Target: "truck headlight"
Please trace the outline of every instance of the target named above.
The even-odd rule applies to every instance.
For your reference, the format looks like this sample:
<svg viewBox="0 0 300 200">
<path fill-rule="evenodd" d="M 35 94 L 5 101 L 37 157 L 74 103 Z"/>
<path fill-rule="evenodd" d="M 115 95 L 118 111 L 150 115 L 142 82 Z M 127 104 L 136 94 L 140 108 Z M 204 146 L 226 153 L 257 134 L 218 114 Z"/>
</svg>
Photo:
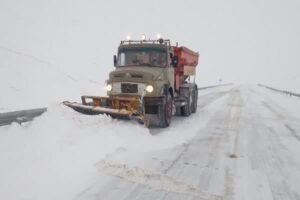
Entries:
<svg viewBox="0 0 300 200">
<path fill-rule="evenodd" d="M 145 89 L 146 91 L 146 92 L 150 93 L 153 92 L 154 89 L 152 85 L 147 85 Z"/>
<path fill-rule="evenodd" d="M 105 88 L 108 92 L 112 90 L 112 84 L 107 84 Z"/>
</svg>

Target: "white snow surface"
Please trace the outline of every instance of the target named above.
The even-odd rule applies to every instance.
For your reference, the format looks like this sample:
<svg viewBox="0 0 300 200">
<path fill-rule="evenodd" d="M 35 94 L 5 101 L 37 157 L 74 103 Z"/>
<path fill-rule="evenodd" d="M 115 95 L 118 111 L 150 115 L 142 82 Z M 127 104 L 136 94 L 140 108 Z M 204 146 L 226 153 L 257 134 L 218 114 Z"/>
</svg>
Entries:
<svg viewBox="0 0 300 200">
<path fill-rule="evenodd" d="M 80 100 L 80 96 L 85 94 L 98 95 L 104 95 L 104 81 L 98 81 L 96 73 L 91 73 L 88 71 L 98 71 L 93 68 L 95 67 L 81 69 L 83 73 L 80 76 L 76 74 L 75 70 L 71 71 L 63 71 L 63 68 L 54 65 L 38 58 L 20 52 L 16 52 L 10 49 L 0 48 L 1 67 L 0 68 L 0 89 L 1 93 L 0 100 L 0 112 L 5 112 L 17 110 L 43 107 L 47 107 L 51 104 L 61 102 L 65 100 Z"/>
<path fill-rule="evenodd" d="M 0 113 L 31 108 L 47 107 L 48 111 L 31 122 L 0 127 L 0 199 L 17 200 L 42 200 L 151 199 L 266 200 L 277 199 L 300 200 L 300 174 L 300 98 L 285 95 L 252 85 L 235 85 L 199 91 L 198 111 L 189 118 L 174 117 L 171 126 L 165 129 L 147 129 L 136 122 L 117 120 L 104 116 L 88 116 L 82 115 L 60 104 L 63 100 L 80 101 L 80 95 L 104 95 L 104 82 L 112 69 L 112 55 L 116 53 L 118 43 L 130 33 L 133 39 L 138 39 L 144 33 L 153 39 L 158 31 L 163 36 L 199 52 L 201 56 L 197 72 L 198 87 L 229 82 L 261 83 L 273 87 L 299 92 L 299 24 L 299 1 L 255 1 L 229 3 L 217 1 L 196 2 L 176 1 L 172 2 L 155 0 L 151 3 L 134 0 L 122 1 L 90 1 L 86 3 L 79 1 L 40 1 L 2 0 L 0 4 Z M 173 14 L 180 9 L 180 14 Z"/>
<path fill-rule="evenodd" d="M 174 122 L 173 126 L 165 130 L 155 129 L 152 134 L 146 128 L 135 122 L 115 120 L 105 116 L 88 116 L 80 114 L 67 107 L 57 104 L 48 107 L 48 111 L 33 121 L 22 125 L 14 124 L 10 126 L 0 127 L 0 161 L 1 165 L 0 180 L 0 199 L 72 199 L 85 187 L 97 179 L 98 174 L 94 165 L 100 160 L 112 153 L 126 151 L 139 153 L 169 148 L 173 146 L 182 144 L 192 137 L 199 128 L 204 125 L 209 116 L 204 117 L 197 126 L 193 126 L 193 119 L 201 117 L 202 111 L 191 117 L 191 120 L 183 119 L 184 123 L 178 123 Z M 188 130 L 183 134 L 182 130 Z"/>
<path fill-rule="evenodd" d="M 52 104 L 46 113 L 30 122 L 21 125 L 15 124 L 10 126 L 0 127 L 0 199 L 57 199 L 175 199 L 247 199 L 268 200 L 281 198 L 295 200 L 299 199 L 300 175 L 300 161 L 299 157 L 300 147 L 300 117 L 296 111 L 300 106 L 300 99 L 280 94 L 254 86 L 233 86 L 199 90 L 198 112 L 188 118 L 174 117 L 170 128 L 163 129 L 148 129 L 136 122 L 112 119 L 105 116 L 88 116 L 80 114 L 59 104 Z"/>
</svg>

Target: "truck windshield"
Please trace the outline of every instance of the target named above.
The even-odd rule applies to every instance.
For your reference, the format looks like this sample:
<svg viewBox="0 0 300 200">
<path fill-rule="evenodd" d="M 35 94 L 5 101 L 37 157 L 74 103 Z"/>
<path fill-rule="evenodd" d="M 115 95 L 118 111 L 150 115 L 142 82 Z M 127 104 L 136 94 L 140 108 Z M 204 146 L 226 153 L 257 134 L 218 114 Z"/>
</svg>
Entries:
<svg viewBox="0 0 300 200">
<path fill-rule="evenodd" d="M 157 49 L 153 48 L 149 49 L 142 48 L 138 49 L 139 48 L 134 48 L 132 49 L 126 49 L 120 50 L 119 54 L 118 55 L 118 66 L 139 66 L 144 65 L 148 66 L 161 67 L 166 67 L 167 65 L 167 54 L 165 50 L 161 49 Z"/>
</svg>

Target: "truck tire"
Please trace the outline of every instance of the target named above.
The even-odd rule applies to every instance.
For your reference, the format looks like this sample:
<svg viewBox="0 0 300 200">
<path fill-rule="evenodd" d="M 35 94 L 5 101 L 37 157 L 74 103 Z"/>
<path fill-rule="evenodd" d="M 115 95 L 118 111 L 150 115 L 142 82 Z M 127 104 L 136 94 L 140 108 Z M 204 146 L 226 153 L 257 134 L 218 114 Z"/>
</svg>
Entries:
<svg viewBox="0 0 300 200">
<path fill-rule="evenodd" d="M 192 99 L 191 108 L 191 112 L 194 113 L 197 111 L 198 97 L 198 89 L 196 85 L 193 89 L 192 94 Z"/>
<path fill-rule="evenodd" d="M 190 116 L 191 112 L 191 110 L 192 96 L 190 93 L 186 98 L 186 105 L 182 107 L 181 108 L 181 112 L 182 116 Z"/>
<path fill-rule="evenodd" d="M 166 97 L 166 102 L 165 104 L 160 106 L 159 114 L 160 122 L 161 127 L 168 127 L 170 125 L 172 116 L 173 114 L 173 101 L 172 97 L 170 93 L 167 93 Z"/>
<path fill-rule="evenodd" d="M 181 116 L 182 115 L 182 111 L 181 107 L 176 107 L 175 116 Z"/>
</svg>

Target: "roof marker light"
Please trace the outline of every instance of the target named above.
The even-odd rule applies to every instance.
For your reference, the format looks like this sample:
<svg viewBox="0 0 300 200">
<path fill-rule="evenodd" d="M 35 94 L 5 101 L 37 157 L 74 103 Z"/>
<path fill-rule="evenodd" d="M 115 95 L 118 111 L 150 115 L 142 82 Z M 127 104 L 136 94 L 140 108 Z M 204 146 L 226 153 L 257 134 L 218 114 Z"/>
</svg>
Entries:
<svg viewBox="0 0 300 200">
<path fill-rule="evenodd" d="M 160 39 L 161 37 L 161 36 L 158 32 L 156 35 L 157 39 Z"/>
<path fill-rule="evenodd" d="M 142 34 L 142 38 L 141 36 L 142 40 L 144 40 L 146 39 L 146 35 L 144 34 Z"/>
</svg>

